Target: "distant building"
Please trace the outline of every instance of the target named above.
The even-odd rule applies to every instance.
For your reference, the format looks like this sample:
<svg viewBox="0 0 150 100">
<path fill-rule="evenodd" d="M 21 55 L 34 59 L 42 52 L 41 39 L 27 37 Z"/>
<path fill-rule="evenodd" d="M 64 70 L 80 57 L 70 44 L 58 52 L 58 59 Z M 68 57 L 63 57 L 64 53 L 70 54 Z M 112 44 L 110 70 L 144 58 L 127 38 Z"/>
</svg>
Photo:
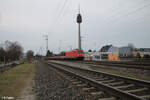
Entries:
<svg viewBox="0 0 150 100">
<path fill-rule="evenodd" d="M 99 51 L 100 52 L 86 52 L 85 55 L 85 60 L 91 60 L 98 61 L 107 60 L 111 61 L 126 60 L 133 60 L 131 59 L 137 57 L 141 56 L 139 57 L 149 58 L 150 56 L 150 48 L 136 48 L 136 49 L 130 46 L 118 47 L 116 47 L 112 45 L 106 45 L 102 47 Z"/>
<path fill-rule="evenodd" d="M 145 55 L 149 55 L 150 57 L 150 48 L 136 48 L 134 51 L 134 55 L 136 58 L 139 53 L 140 57 L 144 57 Z"/>
<path fill-rule="evenodd" d="M 84 55 L 84 60 L 92 60 L 92 56 L 93 52 L 85 52 Z"/>
<path fill-rule="evenodd" d="M 108 52 L 109 50 L 113 45 L 105 45 L 107 46 L 103 46 L 100 50 L 100 52 Z"/>
<path fill-rule="evenodd" d="M 114 47 L 113 45 L 105 45 L 107 46 L 103 46 L 100 50 L 99 52 L 86 52 L 85 55 L 85 60 L 90 60 L 99 61 L 104 60 L 108 60 L 112 61 L 113 60 L 117 61 L 119 58 L 118 53 L 118 49 L 119 51 L 118 47 Z"/>
<path fill-rule="evenodd" d="M 149 54 L 150 52 L 150 48 L 137 48 L 136 51 L 144 52 L 145 54 Z"/>
<path fill-rule="evenodd" d="M 92 60 L 96 61 L 100 61 L 101 60 L 101 56 L 100 52 L 94 52 L 90 55 L 92 56 Z"/>
<path fill-rule="evenodd" d="M 102 59 L 102 55 L 101 52 L 86 52 L 85 55 L 85 59 L 83 60 L 87 60 L 100 61 L 105 59 Z M 104 60 L 108 60 L 108 56 L 107 59 L 105 56 L 106 59 Z M 107 54 L 106 51 L 105 54 Z"/>
<path fill-rule="evenodd" d="M 120 47 L 119 50 L 119 57 L 129 57 L 133 56 L 133 49 L 130 47 Z"/>
<path fill-rule="evenodd" d="M 119 60 L 119 54 L 118 56 L 119 50 L 119 48 L 112 45 L 105 45 L 107 46 L 103 46 L 100 51 L 101 59 L 102 60 L 107 60 L 114 61 L 115 59 L 115 61 Z"/>
<path fill-rule="evenodd" d="M 108 51 L 110 53 L 117 53 L 118 55 L 119 51 L 119 48 L 114 46 L 111 46 Z"/>
<path fill-rule="evenodd" d="M 112 45 L 105 45 L 107 46 L 103 46 L 100 51 L 101 52 L 105 52 L 114 53 L 118 53 L 119 52 L 119 48 Z"/>
</svg>

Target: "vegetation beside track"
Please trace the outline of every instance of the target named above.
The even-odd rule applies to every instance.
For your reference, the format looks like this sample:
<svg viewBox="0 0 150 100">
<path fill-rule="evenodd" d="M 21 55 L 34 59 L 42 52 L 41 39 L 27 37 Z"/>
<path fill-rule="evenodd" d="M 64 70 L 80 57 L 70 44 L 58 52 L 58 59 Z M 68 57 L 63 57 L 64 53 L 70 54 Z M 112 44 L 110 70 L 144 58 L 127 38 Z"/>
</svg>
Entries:
<svg viewBox="0 0 150 100">
<path fill-rule="evenodd" d="M 35 73 L 35 64 L 31 63 L 25 63 L 21 65 L 19 65 L 3 73 L 0 73 L 0 95 L 1 99 L 3 97 L 14 97 L 14 99 L 18 97 L 20 92 L 23 90 L 26 85 L 26 80 L 28 80 L 28 78 L 33 77 L 34 77 Z"/>
</svg>

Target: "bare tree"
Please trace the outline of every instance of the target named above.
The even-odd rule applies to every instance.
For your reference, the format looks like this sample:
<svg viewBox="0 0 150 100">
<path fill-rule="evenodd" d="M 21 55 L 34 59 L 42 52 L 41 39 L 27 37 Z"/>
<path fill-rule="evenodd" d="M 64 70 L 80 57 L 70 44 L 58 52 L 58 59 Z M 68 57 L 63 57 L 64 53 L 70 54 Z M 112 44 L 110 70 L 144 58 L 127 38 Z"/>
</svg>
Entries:
<svg viewBox="0 0 150 100">
<path fill-rule="evenodd" d="M 32 50 L 28 50 L 27 53 L 27 57 L 28 61 L 31 61 L 32 57 L 33 59 L 34 53 Z"/>
<path fill-rule="evenodd" d="M 19 59 L 22 55 L 23 53 L 23 49 L 21 45 L 17 42 L 15 42 L 5 41 L 5 42 L 1 48 L 0 49 L 0 60 L 3 61 L 5 60 L 6 62 L 10 61 L 19 60 Z"/>
<path fill-rule="evenodd" d="M 7 56 L 10 61 L 19 60 L 19 59 L 22 55 L 23 53 L 23 49 L 21 45 L 17 42 L 13 42 L 7 41 L 5 43 L 6 48 Z"/>
<path fill-rule="evenodd" d="M 5 46 L 6 56 L 6 60 L 9 61 L 19 60 L 19 59 L 23 54 L 23 47 L 17 42 L 15 42 L 5 41 Z"/>
<path fill-rule="evenodd" d="M 47 56 L 52 56 L 52 54 L 54 53 L 50 52 L 50 50 L 48 50 L 46 56 L 49 57 Z"/>
<path fill-rule="evenodd" d="M 5 52 L 4 48 L 0 47 L 0 61 L 4 62 L 6 55 L 6 50 Z"/>
</svg>

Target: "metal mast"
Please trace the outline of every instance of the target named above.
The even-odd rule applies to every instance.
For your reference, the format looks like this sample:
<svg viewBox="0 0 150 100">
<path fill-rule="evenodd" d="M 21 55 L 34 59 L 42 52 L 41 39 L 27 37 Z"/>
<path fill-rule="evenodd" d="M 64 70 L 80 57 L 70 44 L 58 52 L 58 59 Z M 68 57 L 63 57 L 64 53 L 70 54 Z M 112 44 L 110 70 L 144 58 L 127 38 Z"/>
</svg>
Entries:
<svg viewBox="0 0 150 100">
<path fill-rule="evenodd" d="M 48 51 L 48 35 L 44 35 L 46 42 L 46 51 Z"/>
<path fill-rule="evenodd" d="M 80 23 L 82 23 L 82 17 L 80 13 L 80 5 L 79 7 L 79 14 L 78 12 L 77 17 L 78 29 L 78 49 L 81 49 L 81 34 L 80 27 Z"/>
</svg>

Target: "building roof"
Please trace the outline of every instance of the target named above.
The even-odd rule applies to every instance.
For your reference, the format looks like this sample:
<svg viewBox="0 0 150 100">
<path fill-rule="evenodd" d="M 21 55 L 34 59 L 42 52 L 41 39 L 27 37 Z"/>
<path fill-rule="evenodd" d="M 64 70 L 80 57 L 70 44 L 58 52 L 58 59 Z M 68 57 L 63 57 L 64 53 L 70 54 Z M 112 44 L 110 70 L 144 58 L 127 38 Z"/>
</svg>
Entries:
<svg viewBox="0 0 150 100">
<path fill-rule="evenodd" d="M 108 52 L 108 50 L 113 46 L 111 45 L 105 45 L 107 46 L 103 46 L 100 51 L 101 52 Z"/>
<path fill-rule="evenodd" d="M 136 48 L 135 51 L 146 52 L 150 52 L 150 48 Z"/>
</svg>

